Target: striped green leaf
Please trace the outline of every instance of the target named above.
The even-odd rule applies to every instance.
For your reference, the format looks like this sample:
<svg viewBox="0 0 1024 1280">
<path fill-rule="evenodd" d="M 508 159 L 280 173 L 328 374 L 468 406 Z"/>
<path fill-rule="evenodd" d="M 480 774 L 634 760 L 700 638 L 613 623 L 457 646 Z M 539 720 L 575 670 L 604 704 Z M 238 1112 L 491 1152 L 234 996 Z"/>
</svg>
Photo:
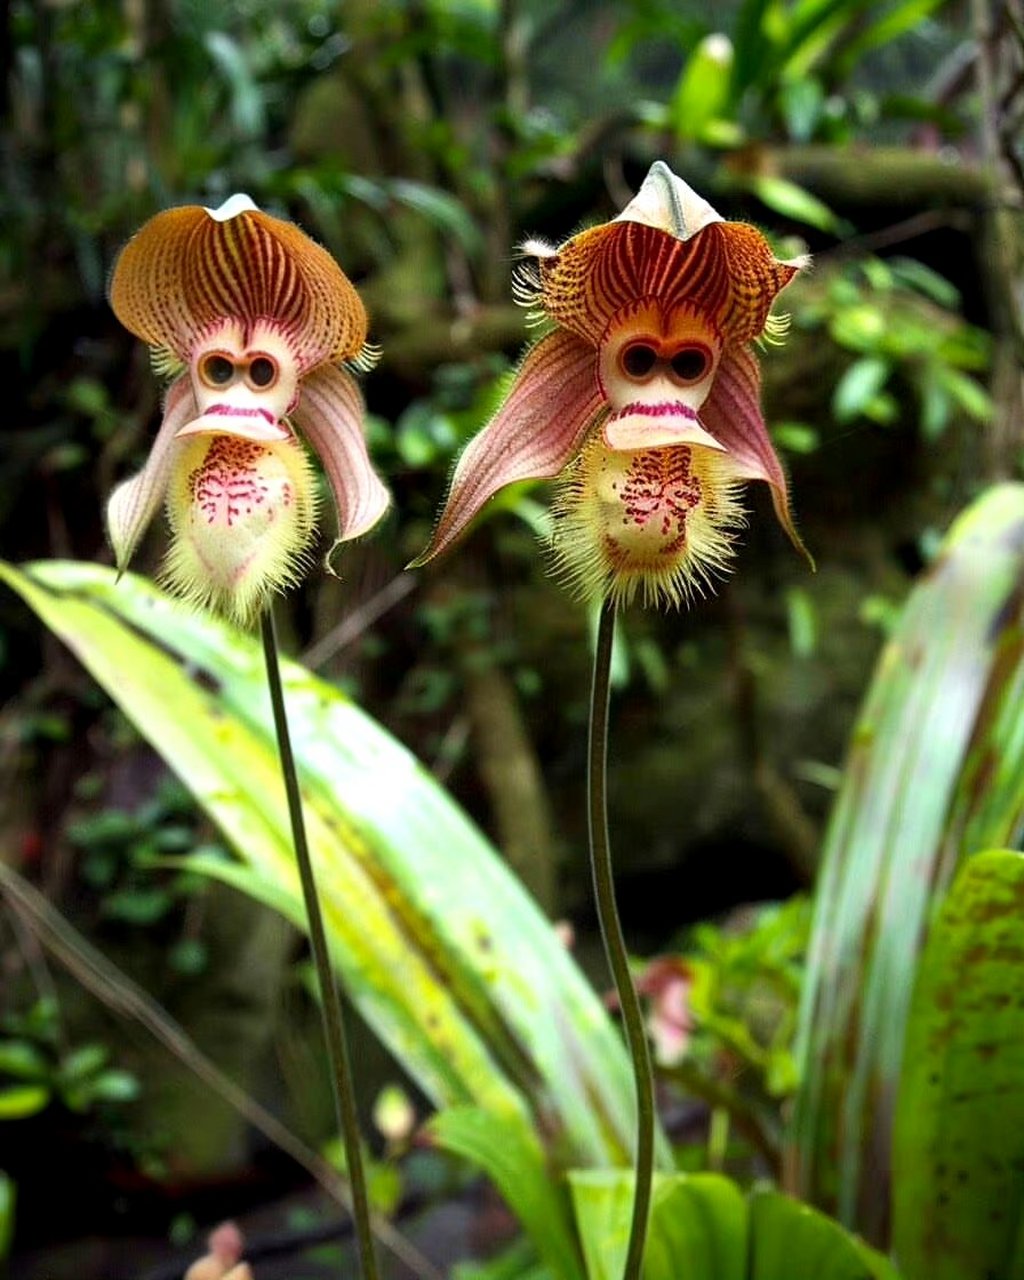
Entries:
<svg viewBox="0 0 1024 1280">
<path fill-rule="evenodd" d="M 534 1125 L 565 1159 L 585 1164 L 623 1163 L 632 1131 L 632 1082 L 626 1051 L 597 998 L 535 905 L 483 837 L 414 757 L 337 690 L 292 662 L 283 671 L 311 845 L 333 957 L 360 1012 L 438 1106 L 472 1102 L 511 1124 Z M 238 862 L 197 861 L 195 865 L 264 900 L 303 928 L 304 917 L 258 642 L 170 599 L 142 579 L 75 562 L 45 562 L 19 569 L 0 565 L 0 574 L 71 649 L 190 788 L 238 854 Z"/>
<path fill-rule="evenodd" d="M 1024 486 L 1009 483 L 989 490 L 953 525 L 936 560 L 911 594 L 881 659 L 852 736 L 843 780 L 826 836 L 797 1047 L 802 1080 L 795 1111 L 792 1158 L 796 1189 L 876 1241 L 886 1239 L 889 1159 L 892 1118 L 917 957 L 933 901 L 943 893 L 962 858 L 977 849 L 1015 842 L 1024 826 L 1024 730 L 1019 713 L 1024 676 L 1021 586 L 1024 576 Z"/>
</svg>

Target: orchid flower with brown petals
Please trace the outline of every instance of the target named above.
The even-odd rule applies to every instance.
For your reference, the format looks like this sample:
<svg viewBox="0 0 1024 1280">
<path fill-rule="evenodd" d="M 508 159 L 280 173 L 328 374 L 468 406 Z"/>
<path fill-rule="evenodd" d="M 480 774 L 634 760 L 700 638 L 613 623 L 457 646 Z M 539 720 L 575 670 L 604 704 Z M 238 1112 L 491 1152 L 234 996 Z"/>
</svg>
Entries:
<svg viewBox="0 0 1024 1280">
<path fill-rule="evenodd" d="M 500 409 L 462 454 L 432 540 L 417 565 L 449 549 L 495 492 L 517 480 L 558 477 L 553 539 L 556 562 L 581 595 L 625 605 L 639 593 L 645 604 L 681 603 L 729 563 L 737 527 L 743 522 L 738 490 L 751 478 L 769 483 L 778 519 L 798 550 L 809 558 L 790 517 L 786 478 L 762 417 L 755 340 L 784 333 L 785 321 L 770 314 L 773 301 L 807 259 L 777 261 L 762 233 L 746 223 L 726 221 L 662 162 L 656 162 L 636 196 L 616 219 L 575 235 L 557 249 L 533 240 L 522 247 L 532 262 L 520 272 L 518 298 L 555 327 L 529 350 Z"/>
<path fill-rule="evenodd" d="M 123 249 L 113 274 L 109 301 L 122 324 L 152 347 L 157 371 L 173 377 L 165 398 L 163 420 L 142 471 L 116 488 L 107 505 L 107 524 L 118 568 L 124 571 L 160 504 L 165 502 L 173 539 L 162 572 L 168 586 L 199 604 L 214 606 L 242 624 L 254 620 L 273 593 L 298 579 L 307 565 L 316 527 L 318 486 L 302 438 L 320 456 L 338 512 L 338 542 L 369 531 L 388 507 L 389 495 L 372 468 L 364 439 L 362 399 L 350 370 L 368 365 L 367 317 L 359 295 L 331 256 L 294 225 L 260 212 L 246 196 L 234 196 L 216 211 L 193 205 L 169 210 L 152 217 Z"/>
</svg>

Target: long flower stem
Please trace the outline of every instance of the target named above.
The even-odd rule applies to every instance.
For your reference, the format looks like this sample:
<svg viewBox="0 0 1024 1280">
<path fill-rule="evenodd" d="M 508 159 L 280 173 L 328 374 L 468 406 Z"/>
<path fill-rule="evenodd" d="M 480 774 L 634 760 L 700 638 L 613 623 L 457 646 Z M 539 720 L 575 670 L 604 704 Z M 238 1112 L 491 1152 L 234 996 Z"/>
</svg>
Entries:
<svg viewBox="0 0 1024 1280">
<path fill-rule="evenodd" d="M 264 653 L 279 753 L 285 785 L 294 846 L 302 887 L 315 965 L 319 983 L 325 1037 L 332 1071 L 336 1109 L 346 1157 L 347 1171 L 352 1197 L 352 1211 L 364 1280 L 377 1280 L 378 1274 L 374 1250 L 365 1175 L 360 1146 L 360 1136 L 341 998 L 330 959 L 304 824 L 300 787 L 292 749 L 280 672 L 275 624 L 271 610 L 266 610 L 261 623 Z"/>
<path fill-rule="evenodd" d="M 637 1105 L 637 1130 L 634 1202 L 623 1280 L 640 1280 L 650 1207 L 653 1170 L 655 1111 L 653 1078 L 649 1048 L 640 1003 L 629 968 L 628 958 L 616 903 L 608 831 L 606 793 L 608 724 L 611 659 L 615 619 L 615 605 L 607 600 L 601 605 L 594 658 L 588 760 L 588 803 L 591 864 L 596 904 L 606 954 L 616 987 L 635 1078 Z"/>
</svg>

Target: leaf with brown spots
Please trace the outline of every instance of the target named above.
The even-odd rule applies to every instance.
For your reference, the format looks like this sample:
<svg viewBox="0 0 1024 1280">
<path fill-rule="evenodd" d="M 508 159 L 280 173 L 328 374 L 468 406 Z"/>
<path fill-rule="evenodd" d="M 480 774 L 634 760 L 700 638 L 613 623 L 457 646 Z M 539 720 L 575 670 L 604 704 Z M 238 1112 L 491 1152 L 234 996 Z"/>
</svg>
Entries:
<svg viewBox="0 0 1024 1280">
<path fill-rule="evenodd" d="M 1024 986 L 1020 956 L 1024 946 L 1024 854 L 994 850 L 976 855 L 965 863 L 932 926 L 921 959 L 908 1029 L 894 1131 L 893 1166 L 893 1246 L 908 1280 L 1018 1280 L 1024 1273 L 1024 1259 L 1019 1246 L 1024 1204 L 1024 1011 L 1018 998 Z"/>
</svg>

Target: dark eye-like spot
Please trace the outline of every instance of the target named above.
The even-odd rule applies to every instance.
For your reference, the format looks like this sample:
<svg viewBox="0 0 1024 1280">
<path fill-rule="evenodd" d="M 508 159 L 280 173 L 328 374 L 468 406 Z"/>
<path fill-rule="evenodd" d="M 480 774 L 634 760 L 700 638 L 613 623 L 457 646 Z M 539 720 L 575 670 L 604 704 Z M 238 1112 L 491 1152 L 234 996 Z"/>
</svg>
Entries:
<svg viewBox="0 0 1024 1280">
<path fill-rule="evenodd" d="M 642 343 L 636 343 L 626 348 L 621 355 L 621 366 L 623 370 L 629 377 L 640 378 L 650 373 L 657 361 L 657 352 L 651 347 Z"/>
<path fill-rule="evenodd" d="M 707 372 L 710 362 L 707 351 L 700 347 L 686 347 L 677 352 L 671 359 L 670 363 L 673 373 L 682 381 L 691 382 L 699 380 Z"/>
<path fill-rule="evenodd" d="M 235 371 L 235 367 L 232 361 L 223 355 L 211 354 L 204 358 L 200 367 L 200 371 L 205 381 L 214 386 L 224 386 L 232 381 Z"/>
<path fill-rule="evenodd" d="M 249 379 L 256 387 L 263 388 L 270 386 L 277 378 L 277 366 L 273 360 L 265 356 L 260 356 L 253 359 L 249 367 Z"/>
</svg>

